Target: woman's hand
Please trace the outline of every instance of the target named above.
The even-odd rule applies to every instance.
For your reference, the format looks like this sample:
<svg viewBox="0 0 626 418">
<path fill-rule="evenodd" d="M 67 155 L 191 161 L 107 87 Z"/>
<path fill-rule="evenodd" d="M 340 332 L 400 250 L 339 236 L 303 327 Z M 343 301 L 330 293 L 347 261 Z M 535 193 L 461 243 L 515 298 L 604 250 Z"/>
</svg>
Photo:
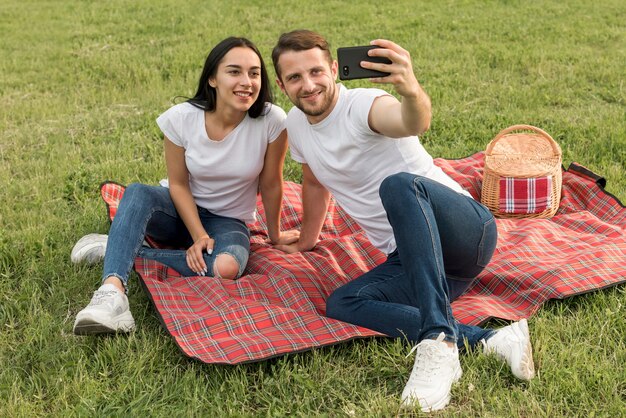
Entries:
<svg viewBox="0 0 626 418">
<path fill-rule="evenodd" d="M 215 242 L 214 240 L 207 235 L 204 235 L 197 239 L 191 247 L 189 247 L 186 253 L 186 260 L 188 265 L 191 270 L 202 276 L 206 275 L 208 271 L 206 264 L 203 257 L 203 253 L 212 254 Z"/>
<path fill-rule="evenodd" d="M 288 245 L 294 243 L 298 241 L 300 236 L 300 231 L 293 229 L 294 230 L 281 231 L 279 236 L 277 240 L 272 240 L 268 239 L 268 241 L 274 245 Z"/>
</svg>

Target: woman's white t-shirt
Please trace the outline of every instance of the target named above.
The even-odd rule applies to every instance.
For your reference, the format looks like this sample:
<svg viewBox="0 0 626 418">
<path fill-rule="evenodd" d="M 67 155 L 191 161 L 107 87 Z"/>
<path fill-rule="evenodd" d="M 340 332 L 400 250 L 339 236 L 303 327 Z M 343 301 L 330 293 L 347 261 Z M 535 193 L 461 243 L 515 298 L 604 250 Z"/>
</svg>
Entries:
<svg viewBox="0 0 626 418">
<path fill-rule="evenodd" d="M 347 89 L 342 85 L 337 85 L 340 90 L 338 101 L 330 114 L 319 123 L 312 125 L 308 122 L 304 113 L 295 107 L 290 110 L 286 121 L 291 156 L 295 161 L 307 164 L 317 179 L 334 197 L 339 204 L 364 230 L 375 247 L 388 254 L 396 249 L 394 234 L 379 196 L 379 186 L 387 176 L 401 172 L 407 172 L 426 177 L 441 183 L 460 193 L 471 195 L 433 163 L 433 159 L 420 142 L 417 136 L 393 139 L 374 132 L 369 126 L 368 117 L 372 104 L 377 97 L 389 94 L 382 90 L 370 88 Z"/>
<path fill-rule="evenodd" d="M 260 174 L 263 168 L 264 160 L 268 144 L 276 140 L 284 129 L 285 112 L 280 107 L 267 103 L 266 114 L 253 119 L 247 114 L 240 124 L 220 141 L 215 141 L 209 138 L 206 131 L 204 110 L 185 102 L 172 107 L 158 117 L 156 121 L 162 132 L 172 143 L 185 149 L 185 160 L 189 175 L 189 181 L 191 192 L 197 205 L 217 215 L 239 219 L 245 222 L 254 222 L 256 218 L 256 199 Z"/>
</svg>

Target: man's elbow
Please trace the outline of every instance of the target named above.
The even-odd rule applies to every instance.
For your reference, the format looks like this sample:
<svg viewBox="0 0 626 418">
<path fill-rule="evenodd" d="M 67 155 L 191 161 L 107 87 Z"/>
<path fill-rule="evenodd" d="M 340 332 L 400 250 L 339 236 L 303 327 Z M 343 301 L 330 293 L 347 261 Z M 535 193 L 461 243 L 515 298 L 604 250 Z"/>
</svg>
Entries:
<svg viewBox="0 0 626 418">
<path fill-rule="evenodd" d="M 430 120 L 428 120 L 428 121 L 418 127 L 416 134 L 417 136 L 421 136 L 427 132 L 429 130 L 430 126 Z"/>
<path fill-rule="evenodd" d="M 418 121 L 411 126 L 405 126 L 402 131 L 398 131 L 395 137 L 399 138 L 411 136 L 421 136 L 427 132 L 430 127 L 430 118 L 425 120 L 423 119 Z"/>
</svg>

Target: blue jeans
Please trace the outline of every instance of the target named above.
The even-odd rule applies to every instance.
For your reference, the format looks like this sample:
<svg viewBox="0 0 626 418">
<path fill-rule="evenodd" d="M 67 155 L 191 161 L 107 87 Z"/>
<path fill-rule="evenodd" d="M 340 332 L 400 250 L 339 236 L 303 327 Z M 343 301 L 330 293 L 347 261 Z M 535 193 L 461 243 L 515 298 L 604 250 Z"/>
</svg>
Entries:
<svg viewBox="0 0 626 418">
<path fill-rule="evenodd" d="M 179 216 L 171 198 L 168 188 L 134 183 L 126 188 L 110 229 L 104 263 L 103 280 L 111 276 L 118 277 L 127 288 L 129 274 L 137 256 L 158 261 L 174 269 L 184 276 L 194 276 L 198 274 L 190 269 L 186 260 L 186 250 L 158 249 L 143 246 L 145 235 L 149 236 L 161 244 L 171 247 L 188 249 L 193 243 L 188 230 Z M 245 223 L 240 220 L 216 215 L 203 208 L 197 207 L 200 219 L 209 236 L 215 240 L 213 254 L 204 254 L 204 260 L 207 266 L 209 276 L 214 276 L 213 265 L 216 258 L 221 254 L 229 254 L 239 263 L 238 278 L 243 272 L 248 260 L 250 245 L 250 233 Z"/>
<path fill-rule="evenodd" d="M 460 324 L 453 317 L 450 303 L 464 292 L 489 262 L 496 247 L 497 231 L 494 217 L 482 204 L 443 185 L 427 178 L 407 173 L 400 173 L 387 177 L 381 184 L 379 193 L 389 221 L 393 229 L 397 250 L 390 254 L 386 261 L 358 278 L 337 289 L 327 300 L 327 316 L 378 331 L 393 337 L 402 337 L 415 344 L 426 338 L 435 338 L 443 331 L 447 341 L 455 342 L 463 349 L 465 339 L 471 347 L 493 335 L 493 330 Z"/>
</svg>

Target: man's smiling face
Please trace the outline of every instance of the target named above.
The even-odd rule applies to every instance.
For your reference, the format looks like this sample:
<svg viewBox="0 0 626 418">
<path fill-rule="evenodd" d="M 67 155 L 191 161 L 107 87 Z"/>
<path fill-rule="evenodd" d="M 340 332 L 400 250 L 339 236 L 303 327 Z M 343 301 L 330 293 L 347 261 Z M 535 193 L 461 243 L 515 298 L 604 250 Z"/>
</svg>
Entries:
<svg viewBox="0 0 626 418">
<path fill-rule="evenodd" d="M 310 123 L 316 123 L 321 121 L 332 111 L 338 95 L 338 89 L 335 81 L 337 74 L 337 61 L 329 62 L 326 54 L 320 48 L 313 48 L 302 51 L 286 51 L 281 54 L 278 61 L 281 75 L 277 81 L 282 91 L 289 97 L 290 101 L 306 115 Z"/>
</svg>

